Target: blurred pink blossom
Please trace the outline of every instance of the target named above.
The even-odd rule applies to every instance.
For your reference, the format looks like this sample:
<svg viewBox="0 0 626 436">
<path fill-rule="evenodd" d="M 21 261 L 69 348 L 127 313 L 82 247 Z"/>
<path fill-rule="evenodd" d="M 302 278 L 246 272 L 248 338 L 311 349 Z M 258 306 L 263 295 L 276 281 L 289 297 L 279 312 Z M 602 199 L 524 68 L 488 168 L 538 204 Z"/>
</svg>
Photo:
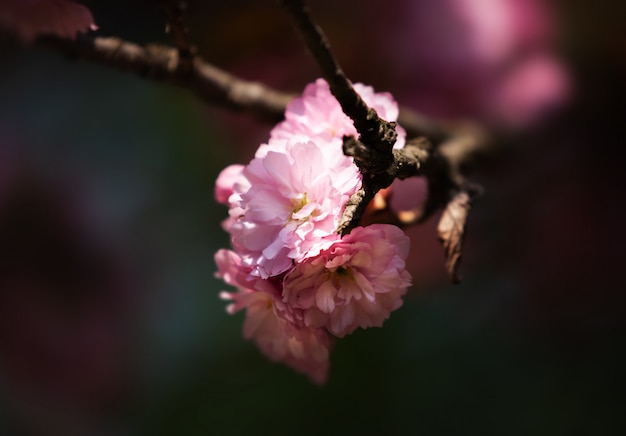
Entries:
<svg viewBox="0 0 626 436">
<path fill-rule="evenodd" d="M 514 126 L 520 126 L 537 121 L 543 115 L 545 111 L 552 107 L 568 93 L 567 84 L 561 65 L 552 57 L 543 53 L 528 59 L 504 78 L 493 88 L 492 92 L 486 99 L 488 111 L 486 115 L 493 119 L 498 119 L 504 124 Z"/>
<path fill-rule="evenodd" d="M 69 0 L 3 0 L 0 6 L 0 27 L 14 33 L 24 42 L 31 42 L 39 36 L 48 35 L 71 39 L 75 38 L 78 32 L 83 33 L 97 29 L 90 11 L 84 6 Z"/>
<path fill-rule="evenodd" d="M 403 2 L 401 21 L 395 29 L 393 44 L 388 44 L 389 61 L 396 67 L 407 91 L 407 100 L 417 108 L 433 115 L 452 117 L 473 117 L 508 127 L 522 127 L 536 121 L 548 110 L 563 102 L 568 95 L 568 78 L 565 69 L 556 56 L 553 44 L 554 22 L 543 0 L 414 0 Z"/>
<path fill-rule="evenodd" d="M 295 267 L 285 278 L 283 293 L 284 302 L 294 308 L 303 310 L 303 323 L 308 327 L 325 327 L 334 335 L 342 337 L 352 332 L 358 327 L 365 328 L 375 326 L 381 326 L 391 313 L 402 305 L 402 298 L 411 282 L 411 278 L 405 267 L 405 262 L 409 249 L 409 238 L 397 227 L 385 224 L 374 224 L 366 227 L 358 227 L 315 257 L 306 259 Z"/>
</svg>

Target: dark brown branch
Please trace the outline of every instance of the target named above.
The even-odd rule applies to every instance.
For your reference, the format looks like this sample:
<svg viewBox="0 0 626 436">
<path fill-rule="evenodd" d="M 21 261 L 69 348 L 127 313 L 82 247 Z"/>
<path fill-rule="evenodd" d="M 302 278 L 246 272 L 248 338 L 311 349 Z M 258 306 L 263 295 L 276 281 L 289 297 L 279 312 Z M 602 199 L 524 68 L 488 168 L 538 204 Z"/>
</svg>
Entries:
<svg viewBox="0 0 626 436">
<path fill-rule="evenodd" d="M 427 139 L 422 137 L 410 142 L 402 150 L 392 149 L 391 158 L 385 161 L 380 161 L 372 158 L 372 151 L 353 137 L 345 137 L 344 142 L 344 154 L 354 157 L 355 164 L 361 169 L 363 176 L 363 182 L 361 190 L 354 194 L 347 204 L 339 224 L 338 231 L 345 234 L 358 225 L 369 203 L 380 190 L 389 186 L 397 178 L 404 179 L 410 177 L 429 174 L 433 174 L 439 177 L 448 178 L 450 174 L 446 171 L 448 167 Z"/>
<path fill-rule="evenodd" d="M 476 157 L 489 151 L 492 144 L 482 132 L 474 129 L 468 129 L 435 148 L 424 138 L 412 141 L 402 150 L 393 150 L 393 160 L 383 173 L 364 181 L 362 189 L 353 195 L 347 204 L 338 229 L 343 234 L 348 233 L 351 229 L 360 224 L 366 213 L 367 207 L 378 191 L 390 185 L 396 177 L 401 179 L 414 176 L 426 176 L 429 182 L 429 197 L 421 210 L 395 214 L 386 203 L 382 209 L 369 212 L 365 218 L 367 223 L 380 222 L 392 223 L 403 227 L 423 221 L 440 209 L 444 209 L 438 225 L 439 238 L 443 246 L 446 259 L 446 267 L 454 284 L 461 280 L 458 270 L 460 266 L 462 249 L 467 219 L 472 202 L 482 193 L 482 187 L 469 184 L 465 178 L 467 167 Z M 354 156 L 357 165 L 377 165 L 368 161 L 368 149 L 353 138 L 344 138 L 344 153 Z"/>
<path fill-rule="evenodd" d="M 353 195 L 347 203 L 337 230 L 344 235 L 359 224 L 369 204 L 380 190 L 389 187 L 394 180 L 426 174 L 433 183 L 437 195 L 430 198 L 424 213 L 432 213 L 438 206 L 447 204 L 439 224 L 439 236 L 444 246 L 447 268 L 454 282 L 459 282 L 458 268 L 460 264 L 462 243 L 471 200 L 470 193 L 461 187 L 464 183 L 464 164 L 484 141 L 479 132 L 452 128 L 442 129 L 437 125 L 428 123 L 417 114 L 403 112 L 403 121 L 422 125 L 424 133 L 444 142 L 440 150 L 433 149 L 425 138 L 415 143 L 409 143 L 403 150 L 392 150 L 397 137 L 395 123 L 382 120 L 373 109 L 369 108 L 354 89 L 332 53 L 328 42 L 322 30 L 312 19 L 305 0 L 281 0 L 291 15 L 298 30 L 329 84 L 332 92 L 340 104 L 344 113 L 351 118 L 359 134 L 359 138 L 344 137 L 344 153 L 353 157 L 363 177 L 362 188 Z M 415 219 L 423 219 L 423 215 L 415 215 Z"/>
<path fill-rule="evenodd" d="M 321 69 L 323 75 L 329 84 L 331 91 L 340 104 L 344 113 L 351 118 L 360 136 L 359 140 L 367 147 L 381 154 L 389 154 L 397 138 L 395 127 L 396 123 L 386 121 L 379 117 L 375 110 L 369 107 L 355 90 L 331 51 L 329 42 L 322 30 L 312 19 L 307 5 L 304 0 L 282 0 L 281 3 L 290 14 L 302 38 Z"/>
<path fill-rule="evenodd" d="M 464 184 L 463 178 L 474 165 L 479 158 L 487 155 L 496 151 L 494 139 L 483 129 L 473 124 L 461 124 L 455 127 L 455 133 L 439 144 L 438 149 L 442 156 L 444 156 L 450 167 L 452 172 L 452 176 L 458 185 Z"/>
<path fill-rule="evenodd" d="M 380 189 L 388 187 L 397 176 L 407 177 L 416 174 L 422 166 L 418 156 L 412 153 L 410 148 L 400 151 L 392 150 L 397 138 L 396 123 L 381 119 L 373 108 L 369 108 L 354 88 L 331 51 L 328 41 L 322 30 L 313 20 L 305 0 L 281 0 L 282 4 L 291 16 L 300 35 L 321 69 L 323 75 L 329 84 L 331 91 L 339 103 L 344 113 L 351 118 L 360 138 L 344 137 L 344 153 L 353 157 L 363 177 L 362 187 L 348 202 L 338 228 L 339 233 L 346 234 L 358 224 L 369 203 Z M 420 158 L 427 159 L 423 154 Z"/>
<path fill-rule="evenodd" d="M 466 177 L 478 159 L 487 155 L 495 150 L 495 142 L 481 129 L 472 125 L 461 125 L 455 127 L 456 134 L 439 144 L 435 150 L 438 155 L 437 166 L 426 172 L 429 185 L 429 194 L 427 200 L 422 209 L 412 214 L 405 214 L 398 218 L 401 226 L 405 227 L 423 222 L 429 218 L 438 211 L 447 206 L 451 198 L 460 190 L 466 190 L 474 196 L 479 195 L 482 188 L 475 186 L 469 187 Z"/>
<path fill-rule="evenodd" d="M 434 144 L 438 144 L 456 133 L 459 129 L 459 123 L 436 120 L 432 119 L 421 114 L 412 109 L 405 107 L 401 107 L 399 113 L 398 120 L 398 124 L 404 128 L 409 138 L 426 137 Z"/>
<path fill-rule="evenodd" d="M 366 210 L 367 206 L 374 197 L 378 191 L 378 189 L 372 189 L 372 184 L 364 184 L 363 187 L 353 194 L 346 204 L 341 218 L 338 225 L 337 232 L 343 235 L 347 234 L 354 228 L 358 226 Z"/>
<path fill-rule="evenodd" d="M 208 103 L 221 105 L 234 110 L 246 111 L 265 121 L 277 122 L 283 119 L 286 105 L 294 96 L 276 91 L 260 83 L 242 80 L 198 58 L 194 59 L 191 71 L 185 71 L 179 68 L 179 59 L 178 50 L 169 47 L 158 45 L 142 46 L 116 38 L 92 38 L 83 36 L 74 41 L 52 38 L 45 39 L 40 42 L 48 47 L 62 52 L 75 59 L 84 60 L 109 66 L 119 70 L 135 73 L 144 78 L 164 82 L 185 88 Z"/>
<path fill-rule="evenodd" d="M 158 80 L 185 88 L 206 102 L 249 113 L 264 121 L 277 122 L 283 119 L 286 105 L 295 95 L 281 92 L 259 83 L 246 81 L 230 74 L 196 57 L 193 62 L 195 72 L 192 76 L 181 74 L 177 66 L 179 57 L 178 50 L 160 45 L 142 46 L 116 38 L 94 38 L 87 36 L 81 36 L 75 41 L 52 38 L 41 39 L 40 45 L 59 51 L 73 58 L 108 66 L 112 68 L 137 74 L 149 80 Z M 401 107 L 399 119 L 409 137 L 427 136 L 436 144 L 454 135 L 458 128 L 455 123 L 443 123 L 426 117 L 406 107 Z"/>
</svg>

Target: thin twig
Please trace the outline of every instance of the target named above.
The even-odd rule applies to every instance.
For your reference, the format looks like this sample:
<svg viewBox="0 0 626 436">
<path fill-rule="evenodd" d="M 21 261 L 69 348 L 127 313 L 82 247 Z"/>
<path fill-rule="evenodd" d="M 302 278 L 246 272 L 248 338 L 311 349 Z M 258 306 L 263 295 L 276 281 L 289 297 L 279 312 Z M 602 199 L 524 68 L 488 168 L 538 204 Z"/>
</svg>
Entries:
<svg viewBox="0 0 626 436">
<path fill-rule="evenodd" d="M 451 175 L 448 164 L 427 139 L 422 137 L 409 142 L 403 149 L 392 149 L 392 162 L 381 171 L 373 170 L 377 175 L 366 179 L 364 175 L 362 188 L 351 197 L 344 210 L 338 229 L 343 234 L 349 233 L 355 226 L 359 225 L 369 203 L 380 190 L 389 186 L 396 178 L 403 179 L 416 176 L 426 176 L 451 186 Z M 344 141 L 344 153 L 354 157 L 356 163 L 359 167 L 376 165 L 376 161 L 371 161 L 369 150 L 352 137 L 346 137 Z M 402 220 L 397 217 L 393 217 L 393 222 L 402 225 Z M 446 190 L 445 199 L 439 200 L 441 204 L 445 204 L 449 198 Z M 386 215 L 390 216 L 390 211 L 386 210 Z"/>
<path fill-rule="evenodd" d="M 302 38 L 321 69 L 323 75 L 329 84 L 331 91 L 341 106 L 344 113 L 351 118 L 360 136 L 359 141 L 382 155 L 389 155 L 397 137 L 395 127 L 396 123 L 386 121 L 379 117 L 375 110 L 369 107 L 355 90 L 343 71 L 339 63 L 332 53 L 329 42 L 321 28 L 313 20 L 305 0 L 281 0 L 282 4 L 291 16 Z"/>
<path fill-rule="evenodd" d="M 183 0 L 163 0 L 163 6 L 168 16 L 168 22 L 166 26 L 166 32 L 171 34 L 174 43 L 178 49 L 179 63 L 179 68 L 187 73 L 193 69 L 193 61 L 196 54 L 196 50 L 189 38 L 189 32 L 184 19 L 184 15 L 187 9 L 187 2 Z"/>
<path fill-rule="evenodd" d="M 146 79 L 163 81 L 186 89 L 209 104 L 220 105 L 227 108 L 247 112 L 264 121 L 277 122 L 283 119 L 286 105 L 296 95 L 279 91 L 262 84 L 243 80 L 207 62 L 196 56 L 193 63 L 195 72 L 192 77 L 181 74 L 177 67 L 178 57 L 175 49 L 161 45 L 142 46 L 117 38 L 92 37 L 81 35 L 75 41 L 49 37 L 39 40 L 39 45 L 65 54 L 74 59 L 96 63 L 120 70 L 137 74 Z M 456 132 L 462 132 L 454 122 L 441 122 L 424 116 L 407 107 L 400 107 L 399 122 L 407 132 L 408 137 L 428 136 L 434 144 L 438 144 L 444 139 L 458 136 Z"/>
</svg>

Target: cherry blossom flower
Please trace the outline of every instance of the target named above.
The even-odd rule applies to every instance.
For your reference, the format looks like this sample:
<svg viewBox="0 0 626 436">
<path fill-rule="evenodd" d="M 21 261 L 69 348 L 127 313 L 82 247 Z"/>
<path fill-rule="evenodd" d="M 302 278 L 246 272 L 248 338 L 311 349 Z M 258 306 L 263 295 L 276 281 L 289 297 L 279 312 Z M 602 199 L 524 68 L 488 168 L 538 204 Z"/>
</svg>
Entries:
<svg viewBox="0 0 626 436">
<path fill-rule="evenodd" d="M 333 143 L 329 149 L 342 154 L 342 136 L 357 135 L 357 131 L 349 117 L 343 113 L 341 107 L 331 92 L 328 83 L 323 79 L 319 79 L 306 86 L 302 96 L 291 101 L 287 107 L 284 121 L 278 124 L 271 132 L 272 139 L 281 139 L 297 137 L 320 137 Z M 413 177 L 408 181 L 395 180 L 387 193 L 393 192 L 391 207 L 394 212 L 405 212 L 412 213 L 423 206 L 427 191 L 426 179 Z M 368 105 L 376 110 L 379 116 L 388 121 L 396 121 L 399 114 L 399 107 L 390 93 L 375 93 L 372 87 L 357 83 L 354 88 Z M 398 138 L 393 148 L 400 149 L 404 147 L 406 140 L 406 133 L 401 126 L 396 126 Z M 263 146 L 258 150 L 262 153 L 266 151 Z"/>
<path fill-rule="evenodd" d="M 234 193 L 236 183 L 245 183 L 246 181 L 245 177 L 242 177 L 242 173 L 244 166 L 239 164 L 235 164 L 227 167 L 220 172 L 216 181 L 215 192 L 215 198 L 219 203 L 227 205 L 229 197 Z"/>
<path fill-rule="evenodd" d="M 251 272 L 264 278 L 278 275 L 290 269 L 295 261 L 299 261 L 308 256 L 317 254 L 324 246 L 338 238 L 336 231 L 345 204 L 349 198 L 361 186 L 361 175 L 351 159 L 322 141 L 277 141 L 281 144 L 274 149 L 272 140 L 264 153 L 252 160 L 242 173 L 251 188 L 239 193 L 237 188 L 229 199 L 233 221 L 228 225 L 234 247 L 242 257 L 244 264 L 253 268 Z M 240 188 L 247 183 L 239 183 Z"/>
<path fill-rule="evenodd" d="M 406 88 L 403 97 L 420 111 L 443 117 L 470 117 L 508 128 L 521 128 L 531 126 L 547 113 L 564 102 L 571 90 L 567 70 L 555 49 L 554 38 L 556 23 L 546 0 L 403 0 L 397 4 L 399 18 L 394 29 L 377 43 L 384 44 L 387 62 L 395 67 L 399 87 Z"/>
<path fill-rule="evenodd" d="M 405 260 L 408 254 L 409 238 L 397 227 L 385 224 L 376 224 L 366 227 L 358 227 L 315 257 L 309 258 L 297 265 L 285 278 L 283 289 L 283 301 L 295 309 L 303 309 L 303 325 L 315 328 L 324 327 L 334 335 L 342 337 L 361 327 L 381 326 L 391 313 L 402 305 L 402 298 L 411 282 L 411 278 L 405 267 Z"/>
<path fill-rule="evenodd" d="M 21 40 L 27 43 L 42 35 L 50 35 L 68 39 L 74 39 L 77 33 L 86 33 L 89 29 L 96 30 L 92 14 L 86 7 L 71 0 L 3 0 L 0 10 L 0 27 L 15 33 Z"/>
<path fill-rule="evenodd" d="M 221 250 L 216 253 L 215 259 L 218 267 L 218 275 L 227 283 L 238 288 L 238 293 L 221 292 L 221 298 L 234 301 L 226 309 L 232 314 L 246 308 L 246 317 L 243 328 L 244 338 L 254 340 L 261 352 L 273 361 L 284 363 L 292 368 L 309 376 L 314 383 L 322 384 L 326 381 L 329 368 L 329 338 L 325 330 L 296 325 L 285 315 L 289 308 L 284 305 L 279 297 L 280 285 L 276 282 L 250 277 L 247 273 L 249 269 L 242 265 L 241 260 L 236 253 L 226 250 Z"/>
<path fill-rule="evenodd" d="M 231 227 L 244 212 L 242 208 L 235 204 L 231 204 L 229 200 L 232 195 L 245 193 L 250 188 L 250 184 L 247 179 L 243 174 L 244 165 L 235 164 L 227 167 L 219 173 L 217 180 L 214 193 L 217 201 L 222 204 L 229 205 L 229 217 L 222 221 L 222 227 L 226 232 L 230 232 Z"/>
<path fill-rule="evenodd" d="M 247 166 L 233 165 L 221 171 L 216 183 L 215 194 L 217 201 L 229 207 L 229 218 L 223 222 L 224 229 L 230 233 L 234 251 L 220 250 L 216 255 L 219 278 L 238 288 L 237 292 L 222 292 L 221 297 L 232 302 L 227 309 L 230 314 L 246 309 L 243 336 L 254 340 L 261 351 L 273 361 L 282 362 L 307 375 L 318 384 L 327 379 L 330 334 L 342 337 L 359 327 L 381 326 L 390 313 L 402 305 L 402 298 L 411 282 L 411 277 L 405 269 L 409 240 L 398 227 L 381 224 L 357 228 L 342 238 L 336 231 L 347 201 L 361 186 L 362 176 L 352 158 L 344 155 L 342 144 L 344 135 L 357 135 L 355 128 L 331 93 L 326 82 L 320 79 L 306 87 L 304 95 L 289 104 L 284 121 L 272 130 L 270 140 L 258 148 L 252 161 Z M 398 117 L 398 106 L 389 94 L 376 94 L 371 87 L 358 84 L 354 86 L 369 105 L 375 108 L 381 117 L 394 122 Z M 395 203 L 410 207 L 423 200 L 423 191 L 405 183 L 393 195 Z M 400 129 L 395 148 L 405 145 L 405 132 Z"/>
<path fill-rule="evenodd" d="M 329 140 L 341 140 L 343 136 L 358 135 L 357 131 L 349 117 L 343 113 L 340 105 L 331 92 L 328 83 L 323 79 L 317 79 L 316 81 L 306 86 L 302 96 L 294 99 L 288 104 L 285 114 L 285 120 L 277 125 L 271 132 L 271 139 L 291 138 L 295 136 L 320 137 Z M 398 105 L 389 93 L 375 93 L 372 87 L 357 83 L 352 85 L 368 106 L 376 110 L 379 116 L 388 121 L 396 121 L 399 113 Z M 395 147 L 400 148 L 404 147 L 406 132 L 401 127 L 397 126 L 398 137 Z"/>
</svg>

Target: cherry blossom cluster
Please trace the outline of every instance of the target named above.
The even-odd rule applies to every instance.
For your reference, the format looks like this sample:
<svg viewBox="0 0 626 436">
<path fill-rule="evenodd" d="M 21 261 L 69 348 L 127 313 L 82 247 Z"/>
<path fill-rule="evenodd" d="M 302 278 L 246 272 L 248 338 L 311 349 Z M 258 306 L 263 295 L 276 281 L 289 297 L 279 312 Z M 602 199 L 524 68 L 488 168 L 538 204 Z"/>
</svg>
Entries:
<svg viewBox="0 0 626 436">
<path fill-rule="evenodd" d="M 347 201 L 361 187 L 362 177 L 352 158 L 342 154 L 343 135 L 358 135 L 351 121 L 343 112 L 323 79 L 319 79 L 306 87 L 302 96 L 293 100 L 286 108 L 285 120 L 272 129 L 268 143 L 261 145 L 248 165 L 232 165 L 223 170 L 216 181 L 216 199 L 229 207 L 229 216 L 222 225 L 230 235 L 233 250 L 221 249 L 216 254 L 217 276 L 236 288 L 237 292 L 222 292 L 221 297 L 232 302 L 226 310 L 233 313 L 246 309 L 243 335 L 254 340 L 261 351 L 273 361 L 282 362 L 307 375 L 319 385 L 326 381 L 329 368 L 329 350 L 332 336 L 341 338 L 359 328 L 381 326 L 390 313 L 402 305 L 402 298 L 412 280 L 404 265 L 409 249 L 409 238 L 397 227 L 386 223 L 354 228 L 349 234 L 341 236 L 337 229 Z M 382 118 L 395 122 L 398 115 L 398 106 L 389 94 L 376 92 L 370 87 L 356 83 L 355 88 L 367 104 L 375 109 Z M 404 146 L 406 133 L 400 128 L 396 147 Z"/>
</svg>

